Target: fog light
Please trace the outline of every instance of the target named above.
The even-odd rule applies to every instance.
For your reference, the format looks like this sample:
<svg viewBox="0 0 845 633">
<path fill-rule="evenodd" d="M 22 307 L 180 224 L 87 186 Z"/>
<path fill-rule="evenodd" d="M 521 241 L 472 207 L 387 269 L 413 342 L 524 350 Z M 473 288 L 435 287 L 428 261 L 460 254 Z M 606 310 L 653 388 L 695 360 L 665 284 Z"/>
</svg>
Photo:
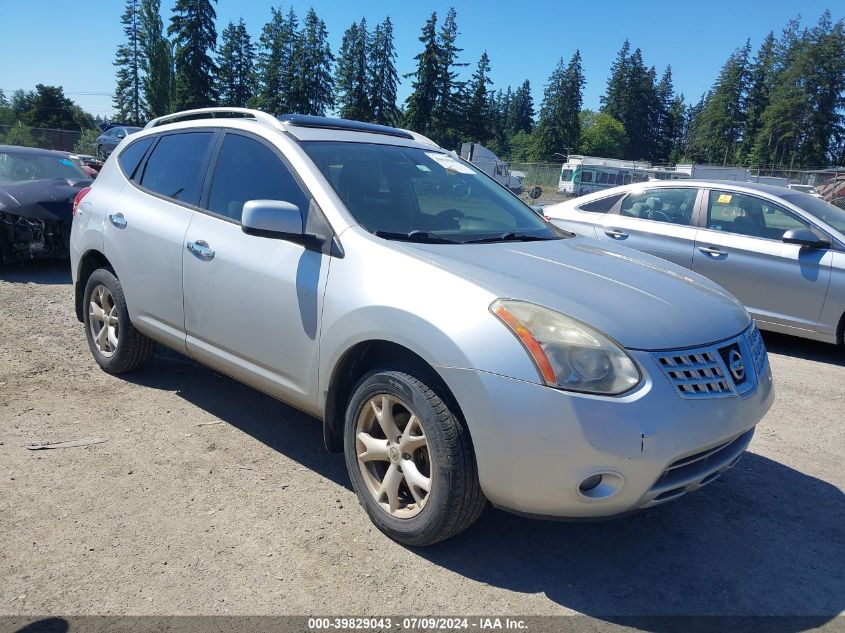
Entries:
<svg viewBox="0 0 845 633">
<path fill-rule="evenodd" d="M 585 479 L 580 483 L 579 488 L 580 492 L 584 493 L 594 489 L 602 482 L 602 474 L 596 474 L 590 476 Z"/>
</svg>

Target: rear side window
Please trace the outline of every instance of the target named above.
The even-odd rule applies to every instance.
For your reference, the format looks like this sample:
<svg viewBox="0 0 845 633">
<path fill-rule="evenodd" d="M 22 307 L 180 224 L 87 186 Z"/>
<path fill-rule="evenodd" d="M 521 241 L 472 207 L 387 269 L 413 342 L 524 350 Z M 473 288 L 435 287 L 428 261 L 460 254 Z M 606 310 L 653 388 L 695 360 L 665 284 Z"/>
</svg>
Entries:
<svg viewBox="0 0 845 633">
<path fill-rule="evenodd" d="M 132 179 L 144 155 L 154 141 L 154 137 L 147 137 L 129 145 L 125 150 L 123 150 L 118 158 L 119 165 L 128 178 Z"/>
<path fill-rule="evenodd" d="M 214 172 L 209 195 L 208 210 L 220 215 L 228 217 L 240 222 L 244 203 L 248 201 L 261 199 L 285 201 L 298 206 L 304 217 L 308 210 L 309 198 L 299 185 L 285 163 L 270 149 L 262 143 L 248 137 L 232 134 L 227 134 L 222 145 Z"/>
<path fill-rule="evenodd" d="M 579 206 L 579 210 L 584 211 L 600 213 L 606 213 L 612 209 L 621 198 L 626 194 L 621 193 L 594 200 Z"/>
<path fill-rule="evenodd" d="M 161 195 L 191 204 L 197 204 L 201 185 L 200 178 L 213 133 L 209 132 L 191 132 L 163 136 L 146 162 L 140 184 L 145 188 Z"/>
</svg>

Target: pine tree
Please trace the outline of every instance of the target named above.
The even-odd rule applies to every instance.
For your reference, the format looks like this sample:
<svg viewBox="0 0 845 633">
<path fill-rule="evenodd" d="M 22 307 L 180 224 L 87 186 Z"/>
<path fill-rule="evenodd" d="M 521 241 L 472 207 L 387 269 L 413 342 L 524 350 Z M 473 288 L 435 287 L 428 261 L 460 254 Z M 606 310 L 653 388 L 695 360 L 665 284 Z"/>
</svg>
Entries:
<svg viewBox="0 0 845 633">
<path fill-rule="evenodd" d="M 290 96 L 293 91 L 292 85 L 296 75 L 293 56 L 299 36 L 297 32 L 298 22 L 292 8 L 286 17 L 281 8 L 271 8 L 271 19 L 264 25 L 259 41 L 259 52 L 256 67 L 256 74 L 258 85 L 258 93 L 250 102 L 252 106 L 270 113 L 279 114 L 290 112 Z"/>
<path fill-rule="evenodd" d="M 677 120 L 671 112 L 675 101 L 671 67 L 667 66 L 655 88 L 656 96 L 655 111 L 656 117 L 654 131 L 653 152 L 649 158 L 654 161 L 664 163 L 669 162 L 675 140 Z"/>
<path fill-rule="evenodd" d="M 628 147 L 626 151 L 626 159 L 646 159 L 652 157 L 655 151 L 655 122 L 657 118 L 656 109 L 657 99 L 654 68 L 646 68 L 641 51 L 638 47 L 627 62 L 627 80 L 622 102 L 623 108 L 620 120 L 624 124 L 628 140 Z"/>
<path fill-rule="evenodd" d="M 671 130 L 671 142 L 669 156 L 668 160 L 670 164 L 675 165 L 684 157 L 685 149 L 686 128 L 687 118 L 687 108 L 683 93 L 673 98 L 669 111 L 669 126 Z"/>
<path fill-rule="evenodd" d="M 120 111 L 125 112 L 125 122 L 134 125 L 140 125 L 146 112 L 146 107 L 142 87 L 143 57 L 140 39 L 140 25 L 139 4 L 138 0 L 126 0 L 125 10 L 121 17 L 125 41 L 118 46 L 114 64 L 117 68 L 116 75 L 116 88 L 114 100 L 115 105 Z"/>
<path fill-rule="evenodd" d="M 246 107 L 254 92 L 254 71 L 255 49 L 244 22 L 241 18 L 237 25 L 230 21 L 222 33 L 217 62 L 216 90 L 219 96 L 219 104 L 225 106 Z"/>
<path fill-rule="evenodd" d="M 293 57 L 293 66 L 300 71 L 295 75 L 291 109 L 302 114 L 325 116 L 326 112 L 334 106 L 334 79 L 332 73 L 334 58 L 328 42 L 328 34 L 325 24 L 311 7 L 306 15 L 302 32 L 297 39 Z"/>
<path fill-rule="evenodd" d="M 745 102 L 745 110 L 746 116 L 742 136 L 742 141 L 737 153 L 737 161 L 741 164 L 746 164 L 750 161 L 755 162 L 752 153 L 762 127 L 764 113 L 769 104 L 771 91 L 774 86 L 775 70 L 775 40 L 774 33 L 770 32 L 761 45 L 753 62 L 749 67 L 748 78 L 748 90 Z"/>
<path fill-rule="evenodd" d="M 216 66 L 211 56 L 216 48 L 215 10 L 212 4 L 217 0 L 176 0 L 168 32 L 173 38 L 175 49 L 175 89 L 173 107 L 177 110 L 205 107 L 214 104 L 216 100 L 213 79 L 216 74 Z"/>
<path fill-rule="evenodd" d="M 557 156 L 577 147 L 580 136 L 580 127 L 579 114 L 581 110 L 583 89 L 585 82 L 582 69 L 580 52 L 576 50 L 568 65 L 564 66 L 564 62 L 561 58 L 545 89 L 543 102 L 540 111 L 540 118 L 537 131 L 538 137 L 538 153 L 541 160 L 555 160 Z"/>
<path fill-rule="evenodd" d="M 369 98 L 368 69 L 368 51 L 370 47 L 370 37 L 367 29 L 366 20 L 362 19 L 360 23 L 353 23 L 344 33 L 338 59 L 335 80 L 338 94 L 337 101 L 339 108 L 339 113 L 342 118 L 369 121 L 374 117 Z"/>
<path fill-rule="evenodd" d="M 464 119 L 463 132 L 466 139 L 470 141 L 475 141 L 485 144 L 493 134 L 492 123 L 489 110 L 489 87 L 492 83 L 489 77 L 491 68 L 489 58 L 484 50 L 470 82 L 470 97 Z"/>
<path fill-rule="evenodd" d="M 429 132 L 434 141 L 447 147 L 456 145 L 458 140 L 455 130 L 463 117 L 463 107 L 466 99 L 465 84 L 457 79 L 459 73 L 454 69 L 468 65 L 458 62 L 458 54 L 464 50 L 456 46 L 458 31 L 455 8 L 451 7 L 447 13 L 438 35 L 438 56 L 437 95 L 432 114 L 431 128 Z"/>
<path fill-rule="evenodd" d="M 368 98 L 371 110 L 373 122 L 385 125 L 394 125 L 398 123 L 399 113 L 396 102 L 399 79 L 395 66 L 396 54 L 394 46 L 393 26 L 389 16 L 384 21 L 377 25 L 372 36 L 368 53 Z"/>
<path fill-rule="evenodd" d="M 625 101 L 627 93 L 629 67 L 630 43 L 626 38 L 612 66 L 606 89 L 605 95 L 601 97 L 601 111 L 606 113 L 618 120 L 622 121 L 625 113 Z"/>
<path fill-rule="evenodd" d="M 432 122 L 432 114 L 439 96 L 439 86 L 440 54 L 436 31 L 437 15 L 434 11 L 423 27 L 419 40 L 424 46 L 423 51 L 414 58 L 418 63 L 416 71 L 405 76 L 407 78 L 413 77 L 412 90 L 406 101 L 406 110 L 404 120 L 405 127 L 423 134 L 427 134 Z"/>
<path fill-rule="evenodd" d="M 534 127 L 534 120 L 535 114 L 529 79 L 526 79 L 523 83 L 514 93 L 509 108 L 507 125 L 511 133 L 516 133 L 520 132 L 531 133 Z"/>
<path fill-rule="evenodd" d="M 147 116 L 151 119 L 170 113 L 174 78 L 173 73 L 173 57 L 171 45 L 164 35 L 164 28 L 160 13 L 160 0 L 141 0 L 140 9 L 140 28 L 139 39 L 142 51 L 143 73 L 143 93 L 147 108 Z"/>
</svg>

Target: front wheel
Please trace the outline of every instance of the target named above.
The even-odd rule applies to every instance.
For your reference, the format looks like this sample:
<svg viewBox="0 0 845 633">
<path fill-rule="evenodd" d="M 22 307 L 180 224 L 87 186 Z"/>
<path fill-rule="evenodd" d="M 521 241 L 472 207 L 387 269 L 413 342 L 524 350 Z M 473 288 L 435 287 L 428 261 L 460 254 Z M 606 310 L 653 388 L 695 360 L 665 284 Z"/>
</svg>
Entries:
<svg viewBox="0 0 845 633">
<path fill-rule="evenodd" d="M 83 314 L 87 340 L 93 356 L 102 369 L 111 374 L 119 374 L 135 370 L 147 362 L 154 352 L 155 342 L 139 332 L 130 321 L 121 283 L 111 270 L 102 268 L 93 272 L 87 281 L 84 296 Z"/>
<path fill-rule="evenodd" d="M 435 543 L 455 535 L 474 523 L 487 503 L 479 484 L 472 443 L 465 425 L 450 409 L 442 397 L 425 380 L 403 370 L 381 369 L 367 375 L 357 384 L 346 411 L 344 451 L 348 471 L 358 499 L 375 525 L 389 537 L 405 545 L 420 546 Z"/>
<path fill-rule="evenodd" d="M 97 156 L 100 160 L 104 161 L 107 157 L 106 156 L 105 151 L 102 145 L 97 146 Z"/>
</svg>

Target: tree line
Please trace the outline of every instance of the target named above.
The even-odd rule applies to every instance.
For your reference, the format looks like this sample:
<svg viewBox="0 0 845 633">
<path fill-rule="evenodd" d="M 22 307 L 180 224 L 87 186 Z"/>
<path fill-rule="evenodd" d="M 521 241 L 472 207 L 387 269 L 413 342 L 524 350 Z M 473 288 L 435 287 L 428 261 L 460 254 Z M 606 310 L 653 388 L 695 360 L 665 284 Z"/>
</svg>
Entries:
<svg viewBox="0 0 845 633">
<path fill-rule="evenodd" d="M 173 111 L 214 105 L 252 107 L 276 114 L 287 112 L 336 116 L 404 127 L 423 133 L 448 149 L 457 149 L 463 141 L 480 141 L 504 158 L 522 162 L 559 161 L 570 152 L 661 163 L 687 162 L 798 167 L 845 163 L 845 27 L 826 10 L 813 27 L 802 27 L 798 18 L 791 21 L 778 36 L 770 32 L 753 55 L 749 41 L 729 55 L 712 87 L 694 103 L 674 91 L 671 66 L 659 73 L 645 62 L 642 50 L 626 40 L 613 61 L 598 111 L 583 109 L 584 75 L 580 51 L 559 59 L 545 84 L 539 108 L 534 104 L 530 82 L 495 89 L 491 77 L 492 61 L 485 51 L 465 74 L 455 8 L 441 17 L 433 11 L 422 27 L 413 71 L 402 77 L 397 73 L 393 26 L 389 16 L 371 28 L 364 18 L 347 27 L 339 51 L 331 51 L 326 26 L 312 7 L 302 19 L 291 9 L 271 8 L 269 19 L 255 41 L 242 21 L 229 22 L 217 38 L 215 0 L 177 0 L 165 29 L 158 0 L 127 0 L 121 19 L 125 38 L 117 48 L 114 106 L 121 121 L 136 124 Z M 400 82 L 409 81 L 411 92 L 402 105 L 396 101 Z"/>
</svg>

